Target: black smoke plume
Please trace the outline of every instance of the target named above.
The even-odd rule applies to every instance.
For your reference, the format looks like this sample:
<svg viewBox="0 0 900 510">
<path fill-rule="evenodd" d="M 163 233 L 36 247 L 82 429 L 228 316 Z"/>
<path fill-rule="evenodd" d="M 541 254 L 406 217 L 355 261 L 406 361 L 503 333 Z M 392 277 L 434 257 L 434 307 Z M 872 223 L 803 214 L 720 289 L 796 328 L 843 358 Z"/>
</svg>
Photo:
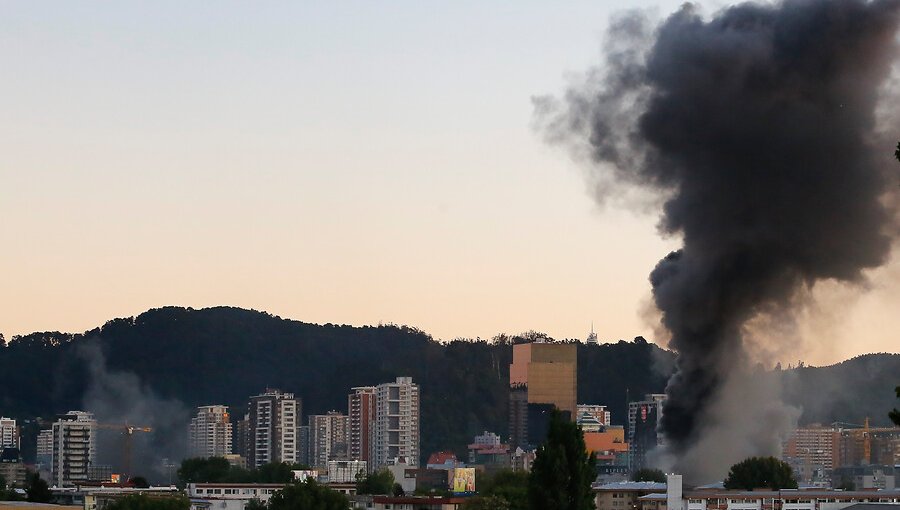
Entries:
<svg viewBox="0 0 900 510">
<path fill-rule="evenodd" d="M 777 390 L 755 382 L 745 347 L 751 323 L 761 317 L 788 318 L 817 281 L 864 282 L 863 271 L 886 263 L 896 230 L 895 190 L 899 182 L 891 155 L 896 132 L 889 137 L 880 126 L 896 112 L 883 99 L 897 52 L 898 0 L 792 0 L 773 4 L 746 3 L 727 8 L 706 19 L 689 3 L 656 27 L 636 12 L 612 21 L 604 66 L 591 72 L 561 100 L 546 98 L 535 100 L 538 116 L 551 140 L 564 143 L 592 161 L 592 173 L 604 198 L 623 190 L 649 192 L 663 203 L 659 230 L 682 240 L 683 247 L 662 259 L 650 275 L 654 300 L 679 355 L 676 373 L 669 381 L 661 428 L 676 467 L 695 478 L 721 476 L 730 462 L 746 455 L 777 451 L 780 429 L 791 426 L 792 411 L 779 407 Z"/>
</svg>

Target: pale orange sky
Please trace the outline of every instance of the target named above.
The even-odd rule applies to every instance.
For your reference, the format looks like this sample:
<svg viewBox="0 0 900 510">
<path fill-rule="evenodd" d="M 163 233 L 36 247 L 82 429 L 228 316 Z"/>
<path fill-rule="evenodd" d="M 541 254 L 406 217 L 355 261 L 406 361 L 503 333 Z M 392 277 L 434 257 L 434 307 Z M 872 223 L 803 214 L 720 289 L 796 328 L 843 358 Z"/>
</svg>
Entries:
<svg viewBox="0 0 900 510">
<path fill-rule="evenodd" d="M 0 82 L 0 331 L 8 337 L 37 330 L 85 331 L 111 318 L 135 315 L 151 307 L 231 305 L 258 309 L 311 323 L 410 324 L 445 340 L 538 329 L 558 338 L 585 338 L 592 321 L 602 341 L 655 335 L 642 316 L 649 296 L 648 272 L 678 241 L 658 238 L 654 216 L 594 205 L 581 168 L 560 151 L 546 146 L 532 128 L 531 96 L 561 91 L 569 74 L 595 64 L 611 3 L 584 1 L 555 6 L 535 1 L 502 7 L 463 2 L 439 6 L 420 3 L 321 5 L 272 2 L 248 12 L 246 4 L 224 2 L 205 7 L 166 3 L 119 5 L 64 2 L 53 8 L 28 2 L 0 6 L 0 57 L 6 78 Z M 872 291 L 860 297 L 831 298 L 805 322 L 803 348 L 794 343 L 777 357 L 824 364 L 868 351 L 898 351 L 898 269 L 875 273 Z M 680 2 L 640 2 L 666 12 Z"/>
</svg>

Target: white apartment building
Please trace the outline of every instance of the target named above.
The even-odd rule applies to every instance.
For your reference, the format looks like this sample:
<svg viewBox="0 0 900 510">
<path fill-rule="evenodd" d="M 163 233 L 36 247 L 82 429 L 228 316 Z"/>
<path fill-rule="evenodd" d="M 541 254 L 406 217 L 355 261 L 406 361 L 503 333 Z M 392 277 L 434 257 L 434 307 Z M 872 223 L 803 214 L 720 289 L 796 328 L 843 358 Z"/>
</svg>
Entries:
<svg viewBox="0 0 900 510">
<path fill-rule="evenodd" d="M 212 483 L 188 483 L 186 489 L 187 494 L 191 501 L 191 510 L 207 510 L 213 508 L 217 510 L 243 510 L 250 501 L 256 499 L 263 503 L 267 502 L 274 493 L 284 488 L 286 484 L 268 484 Z"/>
<path fill-rule="evenodd" d="M 398 377 L 395 382 L 378 385 L 376 389 L 375 424 L 375 470 L 401 459 L 405 459 L 409 465 L 415 467 L 419 466 L 420 446 L 419 388 L 410 377 Z"/>
<path fill-rule="evenodd" d="M 19 430 L 16 423 L 16 420 L 4 417 L 0 417 L 0 451 L 4 448 L 13 448 L 20 449 L 20 439 Z"/>
<path fill-rule="evenodd" d="M 324 415 L 313 415 L 309 417 L 309 428 L 310 462 L 313 467 L 320 468 L 325 468 L 330 460 L 346 460 L 348 456 L 348 431 L 349 417 L 337 411 L 331 411 Z"/>
<path fill-rule="evenodd" d="M 248 417 L 248 466 L 255 468 L 271 462 L 280 462 L 297 463 L 299 458 L 299 436 L 298 432 L 301 416 L 301 399 L 295 399 L 293 393 L 288 393 L 275 389 L 267 389 L 265 393 L 250 398 Z"/>
<path fill-rule="evenodd" d="M 89 479 L 89 469 L 96 459 L 96 422 L 92 413 L 81 411 L 70 411 L 65 415 L 61 416 L 52 426 L 51 476 L 53 484 L 59 487 L 68 486 L 80 481 L 85 481 Z"/>
<path fill-rule="evenodd" d="M 195 457 L 224 457 L 232 454 L 232 426 L 227 406 L 221 405 L 198 406 L 195 417 L 191 421 L 189 428 L 189 440 L 190 456 Z"/>
</svg>

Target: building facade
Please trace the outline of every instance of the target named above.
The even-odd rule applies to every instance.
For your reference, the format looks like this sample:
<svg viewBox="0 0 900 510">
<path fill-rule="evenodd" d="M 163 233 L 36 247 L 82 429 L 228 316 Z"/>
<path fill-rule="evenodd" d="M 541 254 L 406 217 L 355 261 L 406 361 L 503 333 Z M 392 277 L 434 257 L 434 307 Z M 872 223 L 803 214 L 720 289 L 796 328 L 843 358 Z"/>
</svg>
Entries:
<svg viewBox="0 0 900 510">
<path fill-rule="evenodd" d="M 357 460 L 331 460 L 327 462 L 328 483 L 355 483 L 358 477 L 366 475 L 367 471 L 366 462 Z"/>
<path fill-rule="evenodd" d="M 299 456 L 299 442 L 298 431 L 301 420 L 301 401 L 291 393 L 283 392 L 277 389 L 268 389 L 263 394 L 251 397 L 248 405 L 247 428 L 247 449 L 248 467 L 255 468 L 273 462 L 297 463 Z"/>
<path fill-rule="evenodd" d="M 59 417 L 52 427 L 52 441 L 51 474 L 53 484 L 59 487 L 69 486 L 77 482 L 90 480 L 90 468 L 96 460 L 96 422 L 92 413 L 80 411 L 71 411 Z"/>
<path fill-rule="evenodd" d="M 336 411 L 331 411 L 324 415 L 310 415 L 309 420 L 310 463 L 312 467 L 321 468 L 326 468 L 330 460 L 348 460 L 348 416 Z"/>
<path fill-rule="evenodd" d="M 376 387 L 365 386 L 352 388 L 352 392 L 348 396 L 348 414 L 349 418 L 348 427 L 349 459 L 366 461 L 368 466 L 372 467 L 371 461 L 374 457 L 374 443 Z"/>
<path fill-rule="evenodd" d="M 570 419 L 574 419 L 577 411 L 576 401 L 577 381 L 577 346 L 573 344 L 539 343 L 517 344 L 513 346 L 513 362 L 510 366 L 510 443 L 513 448 L 520 447 L 528 449 L 535 447 L 543 440 L 545 426 L 549 419 L 549 413 L 554 407 Z"/>
<path fill-rule="evenodd" d="M 404 459 L 413 467 L 419 466 L 420 447 L 419 410 L 419 389 L 410 377 L 398 377 L 395 382 L 378 385 L 376 391 L 374 449 L 375 455 L 375 470 L 399 459 Z"/>
<path fill-rule="evenodd" d="M 576 414 L 577 418 L 576 421 L 584 420 L 589 417 L 596 421 L 599 425 L 606 426 L 611 424 L 611 414 L 607 407 L 602 405 L 586 404 L 578 404 Z"/>
<path fill-rule="evenodd" d="M 657 432 L 657 427 L 663 412 L 663 408 L 666 398 L 666 394 L 647 394 L 642 401 L 628 402 L 628 424 L 627 439 L 629 455 L 629 470 L 633 472 L 646 467 L 646 457 L 648 453 L 663 443 L 663 438 Z"/>
<path fill-rule="evenodd" d="M 20 449 L 20 435 L 16 420 L 4 417 L 0 417 L 0 450 L 7 448 L 11 448 Z"/>
<path fill-rule="evenodd" d="M 221 405 L 198 406 L 196 413 L 189 426 L 189 438 L 190 456 L 195 457 L 224 457 L 232 454 L 232 426 L 227 406 Z"/>
</svg>

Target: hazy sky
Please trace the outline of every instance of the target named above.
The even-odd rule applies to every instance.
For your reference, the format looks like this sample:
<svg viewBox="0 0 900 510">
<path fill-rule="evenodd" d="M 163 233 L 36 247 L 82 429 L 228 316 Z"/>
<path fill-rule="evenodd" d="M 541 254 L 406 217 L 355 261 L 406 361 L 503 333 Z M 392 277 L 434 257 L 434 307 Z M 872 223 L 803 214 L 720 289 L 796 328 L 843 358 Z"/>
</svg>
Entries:
<svg viewBox="0 0 900 510">
<path fill-rule="evenodd" d="M 0 222 L 0 332 L 8 336 L 39 330 L 83 331 L 114 317 L 135 315 L 151 307 L 235 305 L 309 322 L 363 324 L 390 322 L 414 325 L 442 339 L 542 330 L 555 337 L 585 337 L 593 320 L 601 341 L 655 334 L 646 317 L 650 270 L 678 241 L 657 236 L 654 215 L 595 205 L 581 169 L 562 151 L 545 145 L 533 128 L 531 96 L 560 93 L 570 76 L 595 64 L 613 2 L 195 2 L 4 2 L 0 9 Z M 830 293 L 805 333 L 817 341 L 779 356 L 822 364 L 867 351 L 898 351 L 900 264 L 873 275 L 873 290 L 861 298 L 853 292 Z M 630 3 L 668 13 L 679 1 Z"/>
</svg>

